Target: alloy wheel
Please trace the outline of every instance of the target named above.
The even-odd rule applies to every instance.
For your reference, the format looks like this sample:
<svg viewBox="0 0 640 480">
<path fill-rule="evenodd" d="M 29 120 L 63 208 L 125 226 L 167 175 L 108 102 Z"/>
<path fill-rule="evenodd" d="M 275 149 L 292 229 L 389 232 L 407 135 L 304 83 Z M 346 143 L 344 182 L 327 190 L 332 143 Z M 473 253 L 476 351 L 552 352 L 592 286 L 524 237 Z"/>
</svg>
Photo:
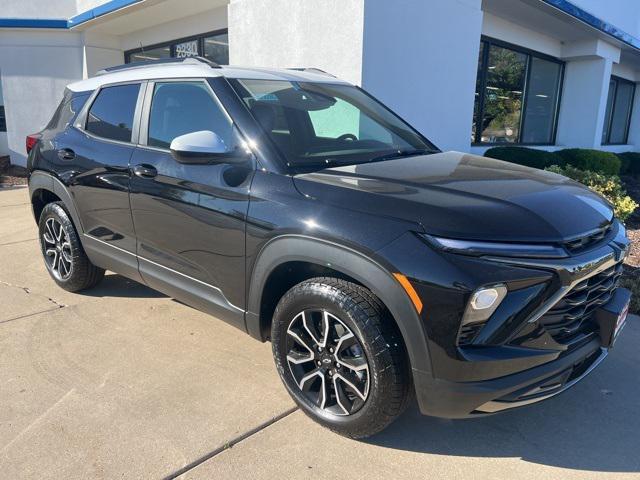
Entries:
<svg viewBox="0 0 640 480">
<path fill-rule="evenodd" d="M 60 280 L 65 280 L 71 275 L 72 267 L 72 261 L 71 246 L 67 232 L 61 223 L 56 218 L 48 218 L 45 223 L 45 228 L 43 234 L 43 246 L 46 262 L 56 278 Z"/>
<path fill-rule="evenodd" d="M 324 310 L 312 309 L 302 311 L 293 318 L 287 330 L 287 361 L 292 376 L 305 397 L 312 403 L 321 409 L 335 415 L 351 415 L 358 411 L 365 403 L 369 393 L 370 375 L 368 362 L 363 349 L 357 338 L 347 325 L 336 316 Z"/>
</svg>

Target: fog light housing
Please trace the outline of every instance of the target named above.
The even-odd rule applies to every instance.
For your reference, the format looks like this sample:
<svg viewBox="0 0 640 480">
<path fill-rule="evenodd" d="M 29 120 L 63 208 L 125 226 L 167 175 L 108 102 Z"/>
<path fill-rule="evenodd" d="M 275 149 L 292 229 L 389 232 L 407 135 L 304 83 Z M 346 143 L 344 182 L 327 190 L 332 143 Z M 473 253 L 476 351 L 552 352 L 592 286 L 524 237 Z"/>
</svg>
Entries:
<svg viewBox="0 0 640 480">
<path fill-rule="evenodd" d="M 477 289 L 471 296 L 463 317 L 462 325 L 484 321 L 490 318 L 507 294 L 507 289 L 505 285 L 495 285 Z"/>
</svg>

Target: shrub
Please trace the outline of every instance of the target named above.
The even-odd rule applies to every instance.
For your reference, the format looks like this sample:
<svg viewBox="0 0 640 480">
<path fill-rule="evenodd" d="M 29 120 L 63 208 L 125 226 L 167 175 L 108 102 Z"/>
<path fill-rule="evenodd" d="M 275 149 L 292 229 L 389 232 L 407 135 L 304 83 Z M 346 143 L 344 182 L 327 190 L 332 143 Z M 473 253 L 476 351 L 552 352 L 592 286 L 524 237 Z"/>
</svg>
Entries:
<svg viewBox="0 0 640 480">
<path fill-rule="evenodd" d="M 617 155 L 621 162 L 621 168 L 620 173 L 622 174 L 631 175 L 635 177 L 640 178 L 640 152 L 625 152 Z"/>
<path fill-rule="evenodd" d="M 545 169 L 547 170 L 570 178 L 583 184 L 604 197 L 613 205 L 616 216 L 623 221 L 627 219 L 639 205 L 630 197 L 626 195 L 626 191 L 623 188 L 619 177 L 611 175 L 605 175 L 590 171 L 584 171 L 568 165 L 564 167 L 555 165 Z"/>
<path fill-rule="evenodd" d="M 555 153 L 546 151 L 522 147 L 495 147 L 487 150 L 483 156 L 505 161 L 512 163 L 534 168 L 543 169 L 552 165 L 557 165 L 562 163 L 562 159 Z"/>
<path fill-rule="evenodd" d="M 564 166 L 569 165 L 581 170 L 601 173 L 605 175 L 618 175 L 620 172 L 621 162 L 616 154 L 597 150 L 572 148 L 574 149 L 566 149 L 556 152 L 562 159 L 561 163 L 557 164 Z"/>
<path fill-rule="evenodd" d="M 640 314 L 640 276 L 632 274 L 625 274 L 621 279 L 620 286 L 627 288 L 631 291 L 632 295 L 630 307 L 629 311 L 633 314 Z"/>
</svg>

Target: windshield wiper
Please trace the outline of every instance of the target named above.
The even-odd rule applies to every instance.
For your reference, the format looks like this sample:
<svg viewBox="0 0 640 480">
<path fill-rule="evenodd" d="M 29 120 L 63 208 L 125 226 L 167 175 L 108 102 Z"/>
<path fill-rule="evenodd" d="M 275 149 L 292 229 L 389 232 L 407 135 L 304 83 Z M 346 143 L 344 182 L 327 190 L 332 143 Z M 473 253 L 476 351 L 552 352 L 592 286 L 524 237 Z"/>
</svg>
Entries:
<svg viewBox="0 0 640 480">
<path fill-rule="evenodd" d="M 396 158 L 407 157 L 426 154 L 435 153 L 435 150 L 419 149 L 407 149 L 405 150 L 399 149 L 393 152 L 377 156 L 370 159 L 366 162 L 375 162 L 388 160 Z"/>
<path fill-rule="evenodd" d="M 288 167 L 299 168 L 315 168 L 320 167 L 329 168 L 335 166 L 339 164 L 336 160 L 332 158 L 320 160 L 314 161 L 306 161 L 288 162 L 287 165 Z"/>
<path fill-rule="evenodd" d="M 436 153 L 436 150 L 422 149 L 407 149 L 405 150 L 399 149 L 388 153 L 366 159 L 341 159 L 332 157 L 317 161 L 308 161 L 288 162 L 288 167 L 299 168 L 316 168 L 321 167 L 328 168 L 337 166 L 354 165 L 388 160 L 396 158 L 413 156 L 427 154 Z"/>
</svg>

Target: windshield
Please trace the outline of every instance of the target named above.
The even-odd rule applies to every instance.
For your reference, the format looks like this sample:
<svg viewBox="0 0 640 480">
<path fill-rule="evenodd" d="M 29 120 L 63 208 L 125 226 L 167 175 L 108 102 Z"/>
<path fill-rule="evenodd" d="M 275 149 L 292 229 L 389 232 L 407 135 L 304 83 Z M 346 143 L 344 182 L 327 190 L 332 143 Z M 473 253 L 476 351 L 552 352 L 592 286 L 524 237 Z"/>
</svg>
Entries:
<svg viewBox="0 0 640 480">
<path fill-rule="evenodd" d="M 286 159 L 288 166 L 301 169 L 316 169 L 337 165 L 355 164 L 438 151 L 433 145 L 385 107 L 356 87 L 338 84 L 270 80 L 240 79 L 231 82 L 236 91 Z"/>
</svg>

